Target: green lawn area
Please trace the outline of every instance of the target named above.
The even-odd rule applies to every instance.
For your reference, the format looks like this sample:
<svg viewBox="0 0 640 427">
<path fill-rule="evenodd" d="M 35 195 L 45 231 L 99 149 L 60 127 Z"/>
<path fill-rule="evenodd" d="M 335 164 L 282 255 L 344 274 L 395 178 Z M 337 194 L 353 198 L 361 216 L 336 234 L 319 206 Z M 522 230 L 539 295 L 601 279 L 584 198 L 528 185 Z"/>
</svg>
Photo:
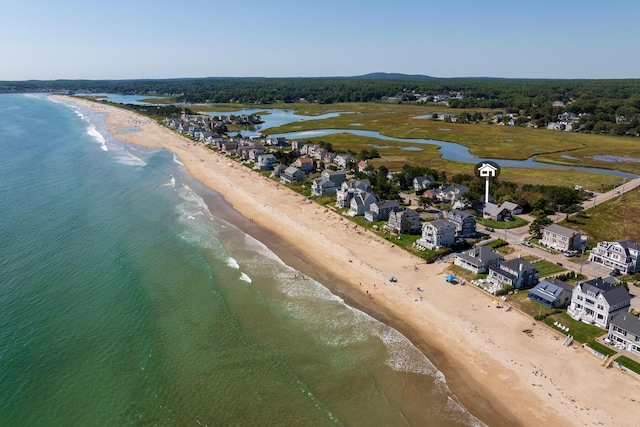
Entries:
<svg viewBox="0 0 640 427">
<path fill-rule="evenodd" d="M 559 273 L 566 270 L 564 267 L 559 266 L 556 264 L 545 260 L 541 260 L 534 263 L 533 264 L 540 274 L 540 277 L 544 277 L 550 275 Z"/>
<path fill-rule="evenodd" d="M 488 219 L 479 219 L 479 223 L 480 222 L 485 226 L 493 227 L 495 229 L 509 229 L 521 227 L 530 223 L 526 220 L 519 217 L 513 217 L 513 219 L 509 221 L 495 221 Z"/>
<path fill-rule="evenodd" d="M 615 361 L 634 372 L 638 374 L 640 374 L 640 363 L 637 362 L 625 356 L 619 356 Z"/>
<path fill-rule="evenodd" d="M 614 350 L 598 342 L 594 341 L 587 343 L 588 346 L 593 349 L 605 355 L 606 356 L 611 356 L 616 354 L 617 352 Z"/>
<path fill-rule="evenodd" d="M 617 196 L 606 202 L 585 211 L 586 217 L 580 218 L 576 216 L 570 217 L 570 222 L 562 221 L 560 225 L 581 231 L 582 234 L 588 236 L 589 242 L 610 241 L 621 239 L 633 239 L 640 243 L 640 227 L 637 226 L 637 213 L 640 209 L 640 187 L 621 195 Z M 588 258 L 588 251 L 584 254 Z"/>
<path fill-rule="evenodd" d="M 573 319 L 564 311 L 560 313 L 550 315 L 544 319 L 544 323 L 557 330 L 567 335 L 567 332 L 561 330 L 552 324 L 556 321 L 563 325 L 569 327 L 569 334 L 573 336 L 575 341 L 582 343 L 588 343 L 605 334 L 606 331 L 596 326 L 577 321 Z"/>
</svg>

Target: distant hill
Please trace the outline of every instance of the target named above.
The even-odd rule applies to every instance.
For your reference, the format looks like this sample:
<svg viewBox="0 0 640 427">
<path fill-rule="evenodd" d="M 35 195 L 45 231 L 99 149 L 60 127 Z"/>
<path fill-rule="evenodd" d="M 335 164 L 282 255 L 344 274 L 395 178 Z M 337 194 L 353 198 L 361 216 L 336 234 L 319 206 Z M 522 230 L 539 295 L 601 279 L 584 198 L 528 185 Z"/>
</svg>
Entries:
<svg viewBox="0 0 640 427">
<path fill-rule="evenodd" d="M 420 79 L 433 79 L 434 77 L 429 76 L 425 75 L 421 75 L 413 74 L 413 75 L 398 73 L 394 73 L 376 72 L 374 73 L 369 73 L 364 75 L 358 76 L 354 76 L 351 78 L 372 79 L 409 79 L 413 80 Z"/>
</svg>

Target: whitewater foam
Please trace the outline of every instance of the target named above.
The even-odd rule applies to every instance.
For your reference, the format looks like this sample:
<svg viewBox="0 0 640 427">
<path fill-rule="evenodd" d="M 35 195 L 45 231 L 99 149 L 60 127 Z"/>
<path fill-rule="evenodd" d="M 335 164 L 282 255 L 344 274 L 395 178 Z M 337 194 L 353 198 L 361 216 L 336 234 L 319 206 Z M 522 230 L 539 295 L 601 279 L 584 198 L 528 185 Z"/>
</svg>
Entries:
<svg viewBox="0 0 640 427">
<path fill-rule="evenodd" d="M 116 161 L 121 164 L 131 166 L 146 166 L 147 163 L 145 161 L 134 155 L 127 150 L 123 150 L 118 153 L 115 157 Z M 106 144 L 104 148 L 106 152 Z"/>
<path fill-rule="evenodd" d="M 235 269 L 239 269 L 240 267 L 238 263 L 234 258 L 230 257 L 228 257 L 226 261 L 226 264 L 230 267 Z"/>
<path fill-rule="evenodd" d="M 181 166 L 185 166 L 184 165 L 179 159 L 176 154 L 173 154 L 173 159 L 174 163 L 175 163 Z"/>
<path fill-rule="evenodd" d="M 252 283 L 252 280 L 246 273 L 242 272 L 241 275 L 240 280 L 250 283 Z"/>
</svg>

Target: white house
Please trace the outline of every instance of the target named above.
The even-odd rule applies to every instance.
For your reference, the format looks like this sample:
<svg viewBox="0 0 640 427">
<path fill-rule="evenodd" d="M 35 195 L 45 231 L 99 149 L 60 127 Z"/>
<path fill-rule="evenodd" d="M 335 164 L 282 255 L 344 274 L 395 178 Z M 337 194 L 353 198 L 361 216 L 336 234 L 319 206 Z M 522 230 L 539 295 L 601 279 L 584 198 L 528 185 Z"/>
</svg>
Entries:
<svg viewBox="0 0 640 427">
<path fill-rule="evenodd" d="M 456 231 L 455 226 L 451 221 L 441 219 L 423 223 L 422 228 L 422 237 L 415 242 L 429 249 L 437 249 L 441 247 L 452 246 L 455 242 Z"/>
<path fill-rule="evenodd" d="M 596 247 L 591 250 L 589 258 L 589 262 L 595 262 L 619 271 L 624 274 L 633 273 L 640 271 L 640 246 L 634 240 L 628 239 L 609 242 L 599 242 Z"/>
<path fill-rule="evenodd" d="M 277 161 L 273 154 L 261 154 L 257 156 L 256 161 L 254 168 L 262 170 L 272 170 Z"/>
<path fill-rule="evenodd" d="M 604 279 L 600 278 L 591 279 L 580 283 L 573 289 L 571 303 L 567 310 L 567 312 L 573 319 L 596 325 L 603 328 L 608 328 L 611 319 L 614 315 L 627 312 L 630 306 L 631 297 L 628 292 L 624 287 L 614 285 L 616 279 L 609 277 Z"/>
<path fill-rule="evenodd" d="M 388 219 L 387 227 L 390 231 L 403 234 L 411 234 L 421 232 L 421 220 L 419 215 L 415 210 L 405 208 L 404 210 L 392 211 L 389 214 L 389 221 Z"/>
<path fill-rule="evenodd" d="M 364 215 L 366 211 L 370 210 L 372 204 L 379 200 L 371 193 L 365 191 L 361 191 L 354 194 L 350 202 L 350 208 L 346 214 L 350 216 L 355 216 Z"/>
</svg>

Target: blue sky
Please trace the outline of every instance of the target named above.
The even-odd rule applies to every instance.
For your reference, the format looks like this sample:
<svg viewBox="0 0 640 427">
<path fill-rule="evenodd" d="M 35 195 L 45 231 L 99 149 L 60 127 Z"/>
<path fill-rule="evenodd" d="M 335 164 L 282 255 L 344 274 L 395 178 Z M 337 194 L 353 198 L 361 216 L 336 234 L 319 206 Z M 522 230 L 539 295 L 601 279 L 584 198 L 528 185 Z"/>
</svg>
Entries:
<svg viewBox="0 0 640 427">
<path fill-rule="evenodd" d="M 640 0 L 581 1 L 455 0 L 443 1 L 315 0 L 270 0 L 210 1 L 123 0 L 95 1 L 75 0 L 0 0 L 0 80 L 57 79 L 116 79 L 244 76 L 282 77 L 350 76 L 376 72 L 390 72 L 448 77 L 482 76 L 519 78 L 640 78 L 640 33 L 637 29 L 640 12 Z"/>
</svg>

